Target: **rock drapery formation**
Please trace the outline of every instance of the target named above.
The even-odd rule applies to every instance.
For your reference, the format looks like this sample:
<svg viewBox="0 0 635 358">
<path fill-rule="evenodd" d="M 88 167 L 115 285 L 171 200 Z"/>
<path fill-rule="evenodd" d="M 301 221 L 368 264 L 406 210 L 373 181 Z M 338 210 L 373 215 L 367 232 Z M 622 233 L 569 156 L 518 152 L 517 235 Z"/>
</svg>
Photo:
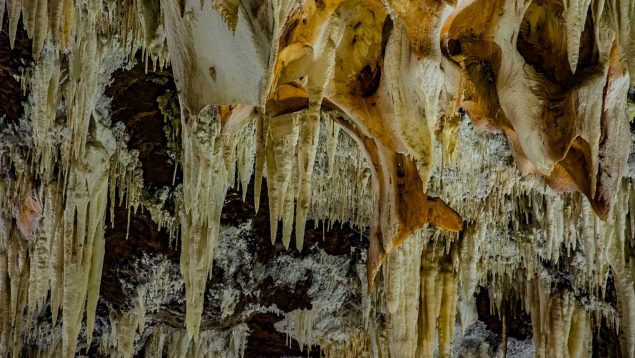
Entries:
<svg viewBox="0 0 635 358">
<path fill-rule="evenodd" d="M 635 6 L 630 0 L 376 0 L 160 0 L 0 0 L 0 111 L 0 355 L 226 356 L 304 354 L 331 356 L 447 357 L 533 354 L 538 357 L 635 356 L 635 124 Z"/>
</svg>

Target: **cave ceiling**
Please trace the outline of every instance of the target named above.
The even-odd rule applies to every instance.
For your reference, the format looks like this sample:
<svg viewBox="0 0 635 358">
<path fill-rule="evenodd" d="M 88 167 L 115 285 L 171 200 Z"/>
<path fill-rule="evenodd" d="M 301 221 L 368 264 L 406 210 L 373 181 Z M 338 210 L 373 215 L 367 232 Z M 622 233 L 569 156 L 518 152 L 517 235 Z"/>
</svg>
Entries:
<svg viewBox="0 0 635 358">
<path fill-rule="evenodd" d="M 635 357 L 635 1 L 623 0 L 0 0 L 0 357 L 284 357 Z"/>
</svg>

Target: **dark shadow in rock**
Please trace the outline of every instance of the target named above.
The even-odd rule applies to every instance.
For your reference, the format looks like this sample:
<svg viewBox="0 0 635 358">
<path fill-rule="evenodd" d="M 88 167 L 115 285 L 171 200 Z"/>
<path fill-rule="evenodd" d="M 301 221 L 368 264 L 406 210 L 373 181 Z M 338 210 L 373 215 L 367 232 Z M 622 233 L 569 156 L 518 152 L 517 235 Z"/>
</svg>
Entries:
<svg viewBox="0 0 635 358">
<path fill-rule="evenodd" d="M 0 25 L 0 116 L 4 115 L 9 122 L 14 122 L 23 115 L 24 111 L 23 103 L 27 100 L 22 88 L 22 84 L 15 78 L 20 75 L 33 63 L 31 40 L 28 39 L 26 32 L 23 27 L 22 20 L 20 19 L 13 49 L 10 48 L 8 25 L 8 14 L 4 15 L 4 23 Z"/>
<path fill-rule="evenodd" d="M 106 95 L 112 99 L 111 106 L 111 115 L 113 122 L 123 121 L 130 139 L 128 147 L 139 151 L 139 158 L 142 164 L 145 187 L 152 186 L 159 187 L 172 185 L 174 172 L 174 162 L 169 153 L 168 142 L 164 129 L 166 122 L 157 100 L 161 96 L 171 96 L 178 106 L 177 92 L 171 70 L 155 71 L 148 70 L 145 74 L 145 65 L 140 61 L 131 70 L 119 69 L 113 73 L 112 82 L 106 91 Z M 178 171 L 176 183 L 182 182 L 181 175 Z"/>
</svg>

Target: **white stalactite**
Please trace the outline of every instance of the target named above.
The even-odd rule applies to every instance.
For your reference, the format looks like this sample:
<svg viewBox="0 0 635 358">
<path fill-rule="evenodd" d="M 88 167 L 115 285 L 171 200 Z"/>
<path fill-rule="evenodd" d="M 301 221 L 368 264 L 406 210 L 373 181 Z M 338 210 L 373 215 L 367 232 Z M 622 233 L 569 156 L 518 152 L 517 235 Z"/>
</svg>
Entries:
<svg viewBox="0 0 635 358">
<path fill-rule="evenodd" d="M 181 126 L 182 139 L 183 193 L 183 208 L 181 214 L 181 271 L 185 280 L 186 300 L 186 322 L 187 332 L 190 339 L 198 335 L 203 307 L 206 282 L 211 273 L 213 253 L 218 239 L 221 213 L 227 187 L 227 171 L 223 157 L 223 142 L 218 114 L 213 108 L 208 108 L 195 117 L 183 116 Z"/>
</svg>

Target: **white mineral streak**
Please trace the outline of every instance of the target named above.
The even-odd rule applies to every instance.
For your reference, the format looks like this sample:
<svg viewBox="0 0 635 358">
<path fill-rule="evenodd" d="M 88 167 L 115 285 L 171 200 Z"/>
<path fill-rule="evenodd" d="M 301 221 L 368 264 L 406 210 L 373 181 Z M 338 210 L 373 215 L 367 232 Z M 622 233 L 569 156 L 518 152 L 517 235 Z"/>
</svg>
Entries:
<svg viewBox="0 0 635 358">
<path fill-rule="evenodd" d="M 220 217 L 227 188 L 227 171 L 223 158 L 223 139 L 221 135 L 220 117 L 214 108 L 208 107 L 196 117 L 190 118 L 183 116 L 181 124 L 182 142 L 183 194 L 183 206 L 181 214 L 181 270 L 185 281 L 186 303 L 186 325 L 189 339 L 196 336 L 199 330 L 203 308 L 205 284 L 211 274 L 213 253 L 218 239 L 220 223 Z"/>
</svg>

